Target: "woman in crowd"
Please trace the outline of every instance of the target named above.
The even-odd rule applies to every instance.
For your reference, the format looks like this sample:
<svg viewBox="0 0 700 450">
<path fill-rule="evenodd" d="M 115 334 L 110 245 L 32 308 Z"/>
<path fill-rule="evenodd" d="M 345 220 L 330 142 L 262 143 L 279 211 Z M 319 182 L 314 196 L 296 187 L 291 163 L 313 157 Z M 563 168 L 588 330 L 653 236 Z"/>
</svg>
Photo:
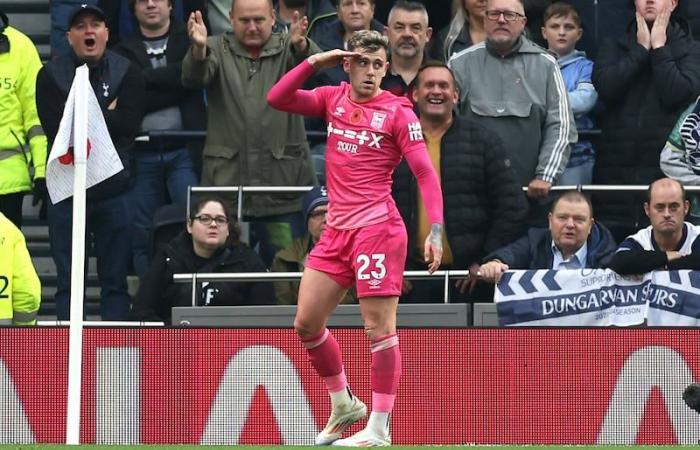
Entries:
<svg viewBox="0 0 700 450">
<path fill-rule="evenodd" d="M 453 13 L 453 18 L 450 25 L 440 31 L 431 50 L 431 57 L 445 62 L 449 60 L 452 55 L 473 45 L 482 42 L 486 39 L 486 34 L 484 28 L 484 18 L 487 2 L 486 0 L 454 0 L 452 5 Z"/>
<path fill-rule="evenodd" d="M 191 283 L 173 283 L 173 273 L 196 273 L 266 272 L 267 268 L 257 254 L 240 241 L 240 232 L 237 223 L 232 220 L 226 201 L 213 196 L 204 196 L 192 203 L 185 229 L 156 255 L 141 283 L 133 305 L 132 317 L 136 320 L 161 320 L 169 323 L 173 306 L 193 306 Z M 195 304 L 201 306 L 247 305 L 274 304 L 275 300 L 271 284 L 267 282 L 247 282 L 203 282 L 195 294 Z"/>
</svg>

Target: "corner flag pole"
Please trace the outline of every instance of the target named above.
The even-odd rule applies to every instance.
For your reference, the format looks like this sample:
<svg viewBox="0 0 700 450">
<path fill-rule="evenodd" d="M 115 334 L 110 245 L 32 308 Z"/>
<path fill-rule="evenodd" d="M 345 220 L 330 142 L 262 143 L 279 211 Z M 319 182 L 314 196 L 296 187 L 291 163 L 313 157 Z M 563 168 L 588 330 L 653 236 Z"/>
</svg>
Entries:
<svg viewBox="0 0 700 450">
<path fill-rule="evenodd" d="M 76 69 L 74 86 L 75 90 L 75 104 L 73 130 L 74 168 L 73 216 L 72 245 L 69 346 L 68 389 L 66 431 L 66 445 L 80 445 L 81 382 L 82 362 L 83 309 L 84 299 L 85 240 L 87 140 L 88 100 L 86 89 L 90 89 L 88 66 L 84 65 Z"/>
</svg>

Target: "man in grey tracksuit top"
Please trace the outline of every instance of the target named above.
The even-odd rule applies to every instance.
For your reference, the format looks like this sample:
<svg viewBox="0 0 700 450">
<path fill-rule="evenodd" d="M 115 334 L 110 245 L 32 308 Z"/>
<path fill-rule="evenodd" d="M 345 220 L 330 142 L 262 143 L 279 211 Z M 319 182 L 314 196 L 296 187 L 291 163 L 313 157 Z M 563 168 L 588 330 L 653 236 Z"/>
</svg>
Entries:
<svg viewBox="0 0 700 450">
<path fill-rule="evenodd" d="M 570 146 L 578 140 L 574 118 L 567 97 L 567 91 L 555 58 L 544 49 L 534 44 L 522 35 L 526 22 L 522 3 L 518 0 L 488 0 L 485 23 L 487 40 L 453 55 L 449 62 L 460 89 L 460 113 L 477 121 L 501 137 L 520 183 L 528 188 L 528 196 L 534 199 L 546 197 L 550 189 L 566 167 L 570 152 Z"/>
</svg>

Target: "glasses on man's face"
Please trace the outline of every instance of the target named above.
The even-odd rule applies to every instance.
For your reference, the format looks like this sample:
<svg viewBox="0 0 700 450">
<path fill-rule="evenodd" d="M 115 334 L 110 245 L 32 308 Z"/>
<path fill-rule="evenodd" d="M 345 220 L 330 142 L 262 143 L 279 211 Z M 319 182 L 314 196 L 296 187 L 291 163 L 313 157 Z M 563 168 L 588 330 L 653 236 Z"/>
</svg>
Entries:
<svg viewBox="0 0 700 450">
<path fill-rule="evenodd" d="M 228 219 L 224 216 L 220 216 L 212 217 L 208 215 L 198 215 L 193 218 L 203 225 L 208 226 L 213 222 L 218 226 L 223 226 L 228 224 Z"/>
<path fill-rule="evenodd" d="M 519 13 L 513 11 L 501 10 L 488 10 L 484 13 L 488 19 L 492 21 L 498 21 L 502 15 L 507 22 L 514 22 L 519 20 L 525 17 L 525 16 Z"/>
</svg>

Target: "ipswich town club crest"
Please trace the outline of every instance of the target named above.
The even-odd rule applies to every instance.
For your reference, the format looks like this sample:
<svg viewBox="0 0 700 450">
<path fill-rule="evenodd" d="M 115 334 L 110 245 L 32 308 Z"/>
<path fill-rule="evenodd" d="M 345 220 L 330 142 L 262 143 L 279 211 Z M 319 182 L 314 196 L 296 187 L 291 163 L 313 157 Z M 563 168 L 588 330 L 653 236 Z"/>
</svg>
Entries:
<svg viewBox="0 0 700 450">
<path fill-rule="evenodd" d="M 374 112 L 373 115 L 370 125 L 371 127 L 375 129 L 380 130 L 383 128 L 384 122 L 387 116 L 387 114 L 386 113 L 378 112 Z"/>
</svg>

